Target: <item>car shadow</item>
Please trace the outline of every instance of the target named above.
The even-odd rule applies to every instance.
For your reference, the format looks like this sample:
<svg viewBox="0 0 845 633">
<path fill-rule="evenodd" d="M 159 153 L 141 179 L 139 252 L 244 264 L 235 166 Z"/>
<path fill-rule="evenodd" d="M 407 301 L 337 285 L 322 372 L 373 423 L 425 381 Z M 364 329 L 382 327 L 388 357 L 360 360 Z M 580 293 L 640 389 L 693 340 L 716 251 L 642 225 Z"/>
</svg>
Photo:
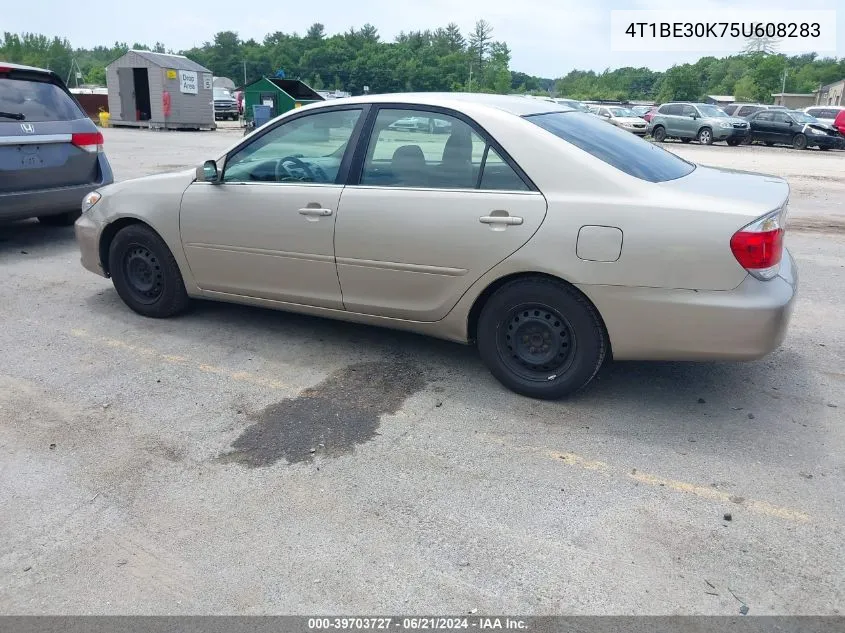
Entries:
<svg viewBox="0 0 845 633">
<path fill-rule="evenodd" d="M 53 227 L 44 225 L 33 219 L 14 222 L 0 223 L 0 256 L 7 254 L 23 251 L 29 253 L 48 252 L 52 254 L 76 248 L 75 237 L 73 226 L 63 227 Z"/>
<path fill-rule="evenodd" d="M 623 436 L 643 432 L 668 439 L 711 432 L 722 438 L 732 430 L 766 424 L 766 412 L 788 418 L 790 382 L 809 374 L 810 368 L 803 356 L 792 348 L 782 348 L 763 360 L 748 362 L 607 362 L 590 385 L 564 401 L 539 401 L 517 395 L 498 383 L 482 363 L 474 347 L 400 331 L 262 308 L 218 302 L 196 301 L 189 313 L 172 320 L 147 319 L 130 312 L 111 287 L 88 298 L 89 307 L 124 327 L 131 326 L 147 332 L 181 337 L 199 349 L 218 347 L 228 352 L 232 346 L 248 348 L 252 356 L 327 373 L 345 365 L 389 357 L 409 363 L 427 376 L 438 400 L 450 402 L 452 406 L 488 407 L 560 428 L 584 426 Z M 813 381 L 805 380 L 801 398 L 813 399 Z"/>
</svg>

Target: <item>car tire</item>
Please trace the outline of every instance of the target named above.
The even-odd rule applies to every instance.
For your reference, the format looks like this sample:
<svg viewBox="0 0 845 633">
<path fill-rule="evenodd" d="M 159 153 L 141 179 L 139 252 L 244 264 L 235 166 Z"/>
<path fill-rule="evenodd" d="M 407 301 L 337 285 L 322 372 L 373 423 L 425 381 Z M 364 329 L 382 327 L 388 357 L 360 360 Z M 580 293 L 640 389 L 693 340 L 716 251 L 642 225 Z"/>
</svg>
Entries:
<svg viewBox="0 0 845 633">
<path fill-rule="evenodd" d="M 130 308 L 141 315 L 154 318 L 166 318 L 184 311 L 190 303 L 179 267 L 171 251 L 159 235 L 146 225 L 134 224 L 119 230 L 109 245 L 108 258 L 109 270 L 117 293 Z"/>
<path fill-rule="evenodd" d="M 818 149 L 822 151 L 827 151 L 831 148 L 829 147 L 823 146 L 819 146 Z"/>
<path fill-rule="evenodd" d="M 774 146 L 774 142 L 770 141 L 766 141 L 764 142 L 765 146 L 770 147 Z"/>
<path fill-rule="evenodd" d="M 728 145 L 733 147 L 737 146 L 741 143 L 741 139 L 729 139 L 726 141 Z"/>
<path fill-rule="evenodd" d="M 516 280 L 505 284 L 490 297 L 482 309 L 477 328 L 477 344 L 481 358 L 493 375 L 505 386 L 519 394 L 538 399 L 558 399 L 578 391 L 591 381 L 605 361 L 609 347 L 601 318 L 591 303 L 573 287 L 560 281 L 542 277 L 530 277 Z"/>
<path fill-rule="evenodd" d="M 685 144 L 690 143 L 692 139 L 688 138 L 680 138 L 681 142 Z"/>
<path fill-rule="evenodd" d="M 713 145 L 713 135 L 712 130 L 708 127 L 704 127 L 699 130 L 697 135 L 697 139 L 700 144 L 707 145 Z"/>
<path fill-rule="evenodd" d="M 653 139 L 657 142 L 664 142 L 666 138 L 666 129 L 662 126 L 657 126 L 652 130 L 652 135 Z"/>
<path fill-rule="evenodd" d="M 793 148 L 797 150 L 803 150 L 807 149 L 807 137 L 802 133 L 798 133 L 793 137 L 792 144 Z"/>
<path fill-rule="evenodd" d="M 75 210 L 53 215 L 43 216 L 38 216 L 38 222 L 47 226 L 70 226 L 74 224 L 77 219 L 81 216 L 81 210 Z"/>
</svg>

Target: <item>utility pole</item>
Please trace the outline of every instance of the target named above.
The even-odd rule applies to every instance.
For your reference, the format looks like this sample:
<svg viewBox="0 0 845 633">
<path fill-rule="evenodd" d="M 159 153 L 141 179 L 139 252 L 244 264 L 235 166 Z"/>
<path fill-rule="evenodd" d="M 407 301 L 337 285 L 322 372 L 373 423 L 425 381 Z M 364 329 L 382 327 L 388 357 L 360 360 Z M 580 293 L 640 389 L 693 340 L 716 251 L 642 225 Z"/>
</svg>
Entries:
<svg viewBox="0 0 845 633">
<path fill-rule="evenodd" d="M 787 74 L 787 69 L 785 68 L 783 73 L 782 82 L 782 93 L 785 93 L 785 85 Z"/>
<path fill-rule="evenodd" d="M 470 60 L 469 70 L 468 91 L 468 92 L 472 92 L 472 63 Z"/>
<path fill-rule="evenodd" d="M 246 60 L 243 60 L 243 66 L 244 84 L 244 88 L 246 87 L 247 81 L 247 79 Z"/>
</svg>

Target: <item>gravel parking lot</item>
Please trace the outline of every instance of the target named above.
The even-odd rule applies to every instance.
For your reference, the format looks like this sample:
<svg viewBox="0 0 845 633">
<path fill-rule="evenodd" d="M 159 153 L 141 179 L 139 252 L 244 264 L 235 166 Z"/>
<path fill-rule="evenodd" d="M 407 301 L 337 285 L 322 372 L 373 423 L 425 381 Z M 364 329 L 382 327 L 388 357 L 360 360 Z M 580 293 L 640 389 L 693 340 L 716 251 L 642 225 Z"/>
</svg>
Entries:
<svg viewBox="0 0 845 633">
<path fill-rule="evenodd" d="M 783 175 L 792 185 L 791 228 L 786 241 L 800 267 L 801 289 L 791 328 L 782 349 L 754 363 L 617 363 L 605 368 L 587 391 L 562 403 L 532 401 L 507 392 L 485 370 L 473 349 L 401 333 L 234 305 L 200 303 L 185 317 L 162 321 L 140 318 L 122 304 L 109 282 L 81 269 L 72 231 L 26 222 L 0 226 L 2 357 L 0 390 L 0 612 L 5 614 L 442 613 L 598 614 L 740 614 L 834 614 L 845 610 L 845 319 L 845 152 L 669 143 L 665 147 L 695 162 Z M 211 134 L 106 129 L 106 148 L 118 180 L 198 164 L 238 139 L 241 131 L 227 127 Z M 283 444 L 263 441 L 281 430 L 289 440 Z"/>
</svg>

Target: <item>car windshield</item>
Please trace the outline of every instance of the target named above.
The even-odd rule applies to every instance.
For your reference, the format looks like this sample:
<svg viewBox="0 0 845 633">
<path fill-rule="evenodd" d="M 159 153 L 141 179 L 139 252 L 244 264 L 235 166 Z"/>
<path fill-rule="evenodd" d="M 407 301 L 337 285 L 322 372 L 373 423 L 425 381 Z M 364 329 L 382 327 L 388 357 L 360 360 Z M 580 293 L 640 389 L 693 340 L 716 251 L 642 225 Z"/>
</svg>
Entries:
<svg viewBox="0 0 845 633">
<path fill-rule="evenodd" d="M 215 99 L 230 99 L 234 100 L 234 98 L 230 92 L 226 89 L 222 88 L 214 88 L 213 95 Z"/>
<path fill-rule="evenodd" d="M 705 105 L 701 106 L 697 106 L 700 112 L 704 117 L 713 117 L 717 118 L 728 117 L 726 113 L 718 107 L 710 105 Z"/>
<path fill-rule="evenodd" d="M 13 116 L 5 116 L 17 120 L 34 122 L 53 121 L 67 121 L 81 119 L 85 116 L 70 96 L 59 86 L 48 82 L 4 77 L 0 77 L 0 112 Z"/>
<path fill-rule="evenodd" d="M 788 113 L 796 122 L 805 123 L 819 123 L 818 119 L 803 112 L 795 111 L 788 111 Z"/>
<path fill-rule="evenodd" d="M 695 169 L 694 165 L 659 147 L 613 125 L 609 125 L 598 118 L 575 112 L 551 113 L 527 116 L 526 119 L 553 134 L 625 173 L 640 179 L 652 182 L 660 182 L 677 179 L 690 173 Z"/>
<path fill-rule="evenodd" d="M 637 117 L 636 113 L 629 109 L 618 107 L 613 108 L 609 108 L 611 114 L 615 117 Z"/>
</svg>

